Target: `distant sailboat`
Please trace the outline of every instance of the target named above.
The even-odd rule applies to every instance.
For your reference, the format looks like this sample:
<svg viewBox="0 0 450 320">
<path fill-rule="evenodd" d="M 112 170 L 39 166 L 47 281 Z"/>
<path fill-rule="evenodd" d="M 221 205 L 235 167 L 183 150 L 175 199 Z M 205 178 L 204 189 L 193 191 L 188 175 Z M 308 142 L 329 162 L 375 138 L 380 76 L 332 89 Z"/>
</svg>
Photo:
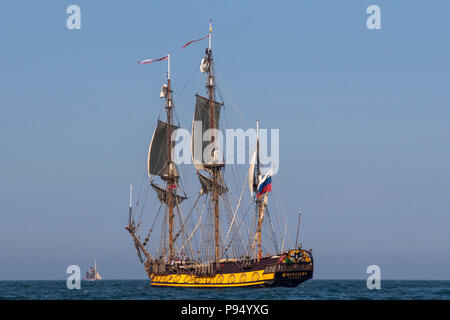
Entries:
<svg viewBox="0 0 450 320">
<path fill-rule="evenodd" d="M 89 269 L 90 270 L 86 272 L 86 276 L 84 280 L 91 281 L 103 280 L 100 274 L 97 269 L 96 265 L 96 261 L 94 261 L 94 267 L 90 267 Z"/>
</svg>

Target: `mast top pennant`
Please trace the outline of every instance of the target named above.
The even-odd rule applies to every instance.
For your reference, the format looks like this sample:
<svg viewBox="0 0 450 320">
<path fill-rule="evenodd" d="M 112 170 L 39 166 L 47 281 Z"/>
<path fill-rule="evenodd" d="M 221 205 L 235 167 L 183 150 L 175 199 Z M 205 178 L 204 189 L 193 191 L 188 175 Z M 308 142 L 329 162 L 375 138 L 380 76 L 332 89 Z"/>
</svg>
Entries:
<svg viewBox="0 0 450 320">
<path fill-rule="evenodd" d="M 167 55 L 163 57 L 158 59 L 146 59 L 138 61 L 139 64 L 149 64 L 155 62 L 166 60 L 168 60 L 169 56 L 170 55 Z"/>
<path fill-rule="evenodd" d="M 192 40 L 188 42 L 182 46 L 182 49 L 186 48 L 186 47 L 195 42 L 197 42 L 211 37 L 212 31 L 212 21 L 210 20 L 209 32 L 208 35 L 198 39 Z M 137 62 L 140 64 L 148 64 L 161 61 L 168 60 L 170 56 L 171 55 L 167 55 L 163 57 L 158 59 L 144 59 Z"/>
<path fill-rule="evenodd" d="M 184 45 L 183 45 L 182 49 L 186 48 L 186 47 L 195 42 L 196 42 L 206 39 L 210 37 L 210 32 L 208 35 L 199 39 L 193 40 L 192 40 L 188 42 Z"/>
<path fill-rule="evenodd" d="M 198 39 L 192 40 L 188 42 L 184 45 L 183 45 L 182 49 L 186 48 L 186 47 L 195 42 L 196 42 L 209 38 L 211 38 L 212 30 L 212 20 L 210 20 L 209 32 L 208 35 L 207 35 L 203 37 Z"/>
</svg>

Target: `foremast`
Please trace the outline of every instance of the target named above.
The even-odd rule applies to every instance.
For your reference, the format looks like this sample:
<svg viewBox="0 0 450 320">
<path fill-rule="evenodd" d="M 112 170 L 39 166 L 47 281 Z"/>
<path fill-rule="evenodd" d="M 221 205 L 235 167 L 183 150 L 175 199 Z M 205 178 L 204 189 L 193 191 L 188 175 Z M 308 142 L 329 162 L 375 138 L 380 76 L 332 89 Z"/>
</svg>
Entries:
<svg viewBox="0 0 450 320">
<path fill-rule="evenodd" d="M 168 124 L 166 132 L 167 136 L 167 165 L 169 169 L 167 175 L 162 176 L 162 179 L 166 181 L 166 192 L 168 200 L 167 203 L 169 211 L 169 218 L 168 216 L 169 224 L 168 228 L 169 238 L 169 261 L 175 258 L 174 242 L 173 237 L 173 224 L 174 216 L 173 212 L 174 206 L 174 196 L 173 191 L 176 187 L 179 177 L 175 168 L 175 164 L 173 163 L 172 156 L 173 143 L 171 138 L 173 126 L 172 121 L 173 108 L 172 95 L 170 73 L 170 53 L 168 56 L 167 88 L 165 97 L 166 99 L 166 108 L 167 122 Z"/>
<path fill-rule="evenodd" d="M 170 54 L 160 59 L 154 60 L 144 60 L 139 64 L 151 63 L 157 61 L 168 60 L 167 83 L 162 86 L 160 97 L 165 98 L 166 122 L 159 120 L 153 134 L 149 149 L 148 158 L 148 173 L 151 185 L 155 191 L 161 203 L 165 205 L 168 210 L 168 238 L 169 242 L 168 247 L 164 249 L 164 253 L 158 259 L 164 257 L 168 248 L 168 261 L 175 260 L 175 250 L 174 223 L 174 208 L 182 201 L 186 198 L 176 194 L 179 177 L 175 164 L 172 158 L 172 152 L 174 145 L 172 138 L 172 134 L 179 127 L 173 124 L 173 106 L 170 72 Z M 134 241 L 138 254 L 141 259 L 140 252 L 143 252 L 149 261 L 153 261 L 145 246 L 148 240 L 148 236 L 142 244 L 136 233 L 136 226 L 132 215 L 131 186 L 130 187 L 130 204 L 129 223 L 126 228 L 130 233 Z M 165 183 L 164 188 L 160 187 L 153 183 L 152 175 L 160 177 Z"/>
</svg>

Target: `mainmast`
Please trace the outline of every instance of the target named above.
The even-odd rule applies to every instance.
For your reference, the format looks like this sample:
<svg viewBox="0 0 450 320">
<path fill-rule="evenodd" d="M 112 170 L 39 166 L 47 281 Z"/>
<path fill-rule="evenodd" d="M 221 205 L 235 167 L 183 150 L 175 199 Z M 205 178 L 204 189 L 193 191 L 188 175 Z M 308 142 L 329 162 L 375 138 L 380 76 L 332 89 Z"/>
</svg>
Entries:
<svg viewBox="0 0 450 320">
<path fill-rule="evenodd" d="M 218 159 L 214 156 L 217 154 L 217 138 L 215 135 L 211 137 L 211 142 L 216 144 L 212 155 L 214 160 L 211 166 L 212 174 L 211 173 L 212 187 L 212 200 L 214 208 L 214 228 L 215 250 L 215 262 L 219 261 L 220 257 L 219 244 L 219 189 L 218 191 L 220 171 L 222 166 L 217 163 Z M 206 52 L 206 58 L 209 66 L 207 76 L 207 82 L 206 86 L 209 97 L 209 115 L 211 128 L 216 135 L 218 126 L 215 122 L 215 81 L 212 62 L 213 62 L 212 53 L 212 22 L 210 19 L 209 38 L 209 46 Z"/>
<path fill-rule="evenodd" d="M 205 193 L 209 195 L 211 216 L 214 216 L 214 239 L 211 239 L 211 243 L 206 244 L 207 250 L 205 257 L 216 262 L 220 260 L 222 253 L 220 241 L 220 233 L 219 200 L 220 196 L 228 191 L 222 180 L 221 169 L 225 166 L 223 162 L 222 155 L 219 148 L 219 128 L 220 112 L 223 105 L 215 100 L 215 78 L 213 66 L 212 43 L 212 21 L 210 20 L 209 32 L 207 36 L 196 40 L 193 40 L 184 45 L 183 48 L 194 42 L 209 38 L 209 45 L 201 62 L 200 69 L 202 73 L 206 73 L 206 89 L 207 93 L 205 97 L 196 94 L 196 100 L 193 123 L 193 129 L 191 138 L 192 148 L 192 154 L 198 177 L 202 186 L 202 194 Z M 204 170 L 209 173 L 209 177 L 203 176 L 198 170 Z M 212 248 L 208 247 L 211 245 L 215 246 Z"/>
</svg>

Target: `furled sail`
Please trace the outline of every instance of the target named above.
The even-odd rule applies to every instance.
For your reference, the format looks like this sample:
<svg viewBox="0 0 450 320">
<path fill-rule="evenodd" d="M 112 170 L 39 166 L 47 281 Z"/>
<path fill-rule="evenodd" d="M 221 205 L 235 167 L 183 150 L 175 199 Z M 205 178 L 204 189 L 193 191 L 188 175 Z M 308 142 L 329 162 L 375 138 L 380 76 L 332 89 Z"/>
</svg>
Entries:
<svg viewBox="0 0 450 320">
<path fill-rule="evenodd" d="M 206 194 L 208 194 L 212 191 L 213 183 L 210 179 L 197 172 L 198 177 L 200 182 L 202 186 L 202 192 Z M 219 195 L 221 195 L 227 192 L 228 190 L 226 186 L 222 183 L 219 183 L 217 190 L 218 190 Z"/>
<path fill-rule="evenodd" d="M 208 72 L 210 68 L 210 66 L 207 58 L 203 58 L 201 61 L 200 67 L 200 71 L 203 73 Z"/>
<path fill-rule="evenodd" d="M 162 178 L 168 175 L 170 170 L 171 175 L 177 176 L 175 165 L 173 163 L 169 165 L 168 145 L 169 141 L 168 140 L 167 131 L 169 128 L 169 124 L 165 122 L 158 120 L 158 123 L 154 131 L 150 145 L 148 156 L 148 174 L 156 175 Z M 171 132 L 173 132 L 180 127 L 171 124 Z"/>
<path fill-rule="evenodd" d="M 214 114 L 211 118 L 210 111 L 210 100 L 197 94 L 196 96 L 196 103 L 192 127 L 192 138 L 191 143 L 192 159 L 197 170 L 204 169 L 204 164 L 211 164 L 211 162 L 203 158 L 205 148 L 207 148 L 211 143 L 211 141 L 203 141 L 203 136 L 206 131 L 212 128 L 219 129 L 220 110 L 223 104 L 214 101 Z M 213 159 L 217 160 L 214 155 L 211 155 Z M 214 124 L 213 126 L 211 120 L 213 120 Z"/>
<path fill-rule="evenodd" d="M 250 161 L 249 172 L 248 170 L 249 184 L 250 193 L 253 197 L 253 195 L 257 190 L 258 179 L 256 176 L 255 170 L 255 166 L 257 159 L 257 151 L 255 148 L 255 150 Z"/>
<path fill-rule="evenodd" d="M 156 192 L 159 200 L 162 203 L 169 205 L 169 198 L 167 194 L 167 190 L 164 189 L 156 185 L 152 182 L 151 185 Z M 173 208 L 174 207 L 181 203 L 182 201 L 186 199 L 187 198 L 179 195 L 175 195 L 172 198 L 171 204 Z"/>
</svg>

